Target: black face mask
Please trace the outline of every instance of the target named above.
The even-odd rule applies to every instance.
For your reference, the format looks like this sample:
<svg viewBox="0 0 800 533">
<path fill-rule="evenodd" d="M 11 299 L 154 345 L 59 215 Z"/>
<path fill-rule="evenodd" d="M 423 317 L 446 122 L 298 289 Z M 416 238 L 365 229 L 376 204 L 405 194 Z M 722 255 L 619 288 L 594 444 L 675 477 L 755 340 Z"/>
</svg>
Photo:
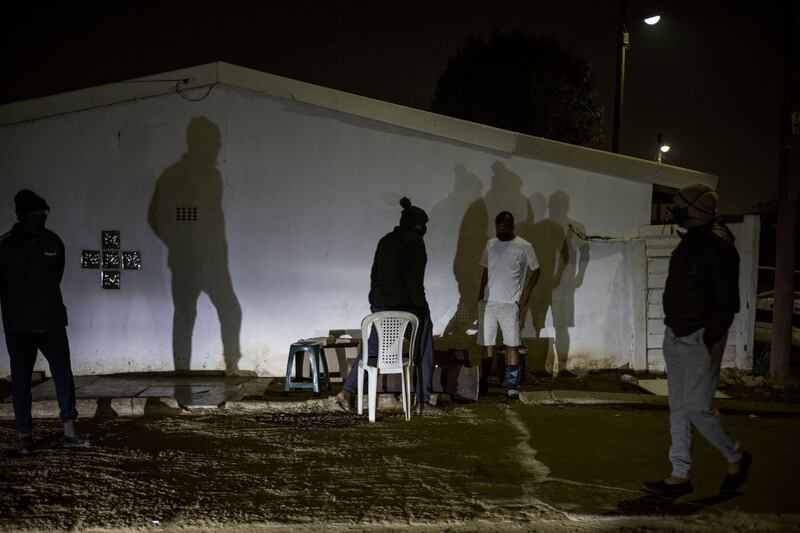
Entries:
<svg viewBox="0 0 800 533">
<path fill-rule="evenodd" d="M 414 232 L 418 234 L 422 237 L 426 234 L 427 228 L 424 224 L 423 226 L 415 226 L 409 229 Z"/>
<path fill-rule="evenodd" d="M 33 226 L 39 228 L 44 228 L 47 217 L 47 213 L 37 213 L 33 212 L 27 214 L 21 218 L 20 222 L 26 225 Z"/>
<path fill-rule="evenodd" d="M 505 232 L 501 232 L 497 231 L 496 234 L 497 238 L 501 241 L 508 241 L 513 240 L 515 236 L 513 231 Z"/>
<path fill-rule="evenodd" d="M 686 223 L 689 219 L 688 211 L 688 207 L 673 207 L 672 212 L 672 217 L 674 223 L 681 226 Z"/>
</svg>

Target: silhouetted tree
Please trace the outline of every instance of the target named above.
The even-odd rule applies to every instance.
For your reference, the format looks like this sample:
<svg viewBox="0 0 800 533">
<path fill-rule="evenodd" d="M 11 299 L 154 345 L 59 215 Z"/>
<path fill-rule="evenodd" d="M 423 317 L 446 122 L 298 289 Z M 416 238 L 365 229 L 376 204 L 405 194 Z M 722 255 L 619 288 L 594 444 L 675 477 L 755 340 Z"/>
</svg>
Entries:
<svg viewBox="0 0 800 533">
<path fill-rule="evenodd" d="M 598 142 L 600 138 L 599 122 L 602 116 L 602 108 L 595 103 L 592 85 L 591 67 L 571 50 L 567 50 L 554 40 L 541 38 L 518 31 L 510 32 L 494 31 L 487 42 L 475 36 L 468 39 L 455 57 L 451 58 L 446 69 L 438 81 L 431 107 L 434 112 L 514 131 L 571 143 L 584 145 Z"/>
</svg>

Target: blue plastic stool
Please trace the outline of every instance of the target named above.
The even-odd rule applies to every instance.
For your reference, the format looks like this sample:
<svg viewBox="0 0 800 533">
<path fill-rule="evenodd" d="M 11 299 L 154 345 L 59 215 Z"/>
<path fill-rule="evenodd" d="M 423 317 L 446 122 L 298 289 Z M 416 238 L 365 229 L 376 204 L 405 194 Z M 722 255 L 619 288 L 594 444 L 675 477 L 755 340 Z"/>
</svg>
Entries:
<svg viewBox="0 0 800 533">
<path fill-rule="evenodd" d="M 320 392 L 320 386 L 325 385 L 327 390 L 331 390 L 331 384 L 327 361 L 320 343 L 312 341 L 299 341 L 291 345 L 289 352 L 287 366 L 284 388 L 284 394 L 287 394 L 290 389 L 313 389 L 314 396 L 319 396 Z M 310 366 L 311 378 L 311 382 L 300 382 L 303 378 L 303 370 L 304 354 L 308 354 Z M 291 375 L 293 362 L 295 367 L 295 377 L 293 382 Z M 320 362 L 323 369 L 320 369 Z"/>
</svg>

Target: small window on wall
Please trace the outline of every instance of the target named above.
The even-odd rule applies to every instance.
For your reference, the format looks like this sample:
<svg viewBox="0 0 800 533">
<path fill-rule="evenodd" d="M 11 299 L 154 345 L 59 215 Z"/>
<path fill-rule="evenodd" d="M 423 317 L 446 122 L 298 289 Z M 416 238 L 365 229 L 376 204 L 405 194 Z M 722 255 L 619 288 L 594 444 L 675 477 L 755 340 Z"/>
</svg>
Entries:
<svg viewBox="0 0 800 533">
<path fill-rule="evenodd" d="M 651 224 L 672 224 L 672 209 L 674 206 L 674 195 L 678 189 L 670 187 L 658 185 L 653 185 L 652 202 Z"/>
<path fill-rule="evenodd" d="M 197 220 L 198 212 L 197 214 L 198 208 L 195 206 L 177 206 L 175 214 L 175 220 L 179 222 L 196 222 Z"/>
</svg>

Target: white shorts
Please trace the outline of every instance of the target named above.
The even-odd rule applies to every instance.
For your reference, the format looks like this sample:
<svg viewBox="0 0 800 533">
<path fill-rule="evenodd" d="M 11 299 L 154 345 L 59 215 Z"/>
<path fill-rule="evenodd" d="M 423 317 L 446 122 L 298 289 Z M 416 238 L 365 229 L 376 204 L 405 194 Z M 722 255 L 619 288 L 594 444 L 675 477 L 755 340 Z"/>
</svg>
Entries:
<svg viewBox="0 0 800 533">
<path fill-rule="evenodd" d="M 520 332 L 519 309 L 517 303 L 506 303 L 481 300 L 478 305 L 478 326 L 477 343 L 482 346 L 494 346 L 496 342 L 498 323 L 503 336 L 503 345 L 516 348 L 520 343 Z"/>
</svg>

